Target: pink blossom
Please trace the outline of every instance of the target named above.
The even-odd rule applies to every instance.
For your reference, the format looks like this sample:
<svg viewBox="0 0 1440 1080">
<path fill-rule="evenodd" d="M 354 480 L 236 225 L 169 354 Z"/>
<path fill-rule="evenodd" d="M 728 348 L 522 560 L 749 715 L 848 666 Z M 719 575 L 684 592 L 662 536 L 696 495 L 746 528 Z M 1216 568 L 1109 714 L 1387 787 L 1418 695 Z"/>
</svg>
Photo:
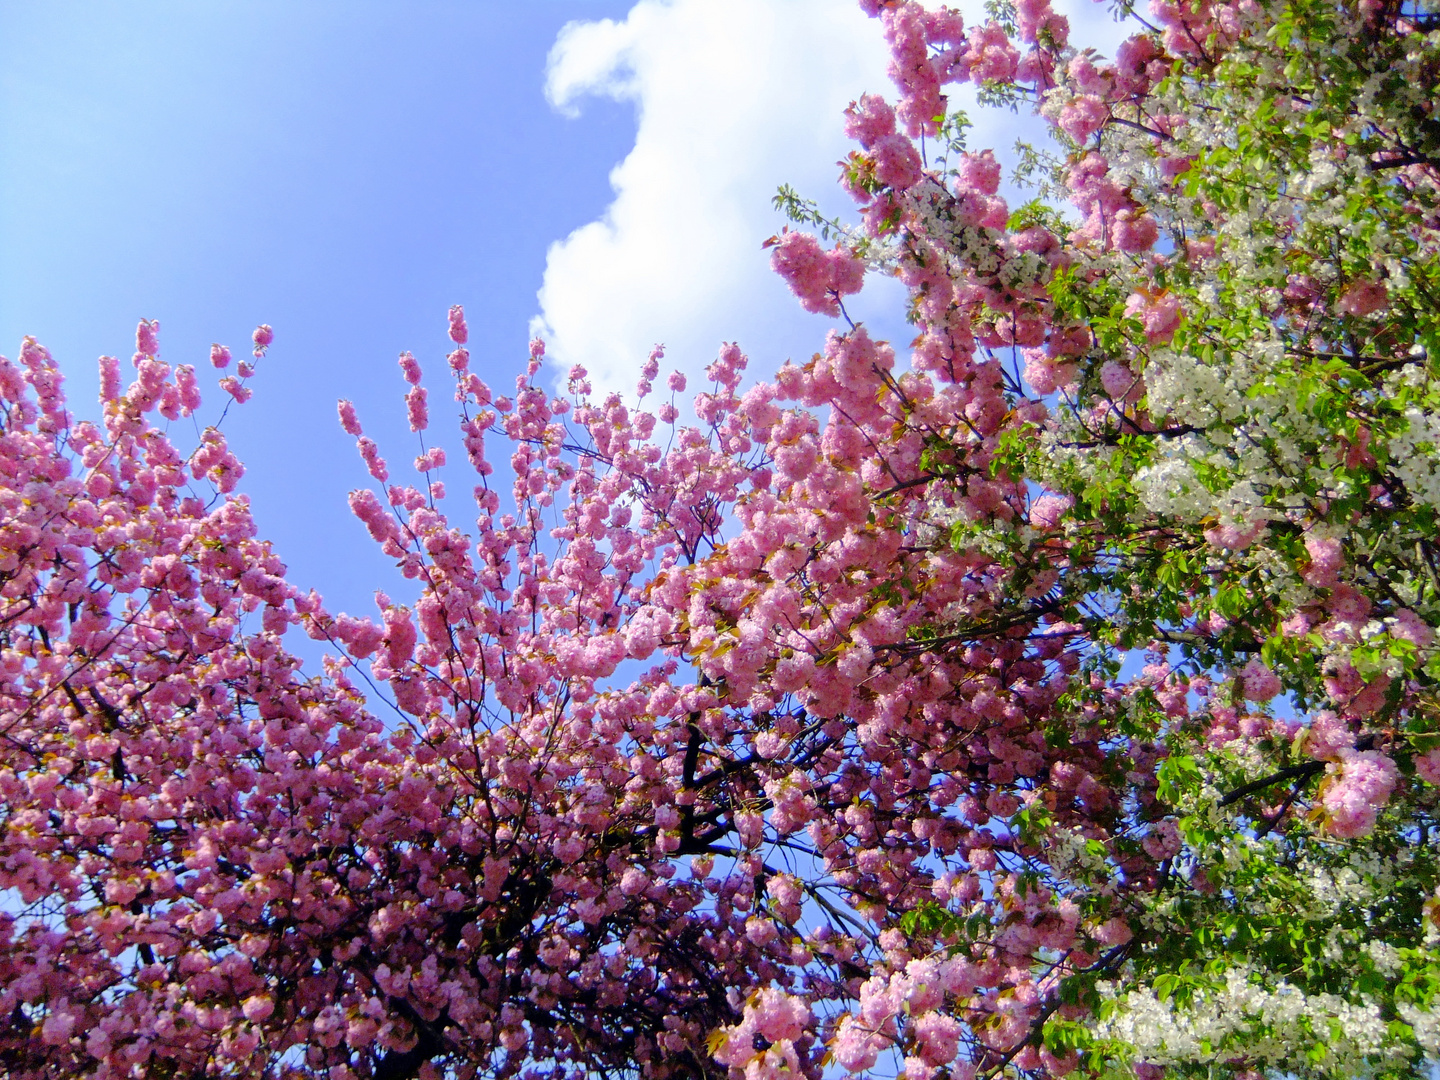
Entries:
<svg viewBox="0 0 1440 1080">
<path fill-rule="evenodd" d="M 242 404 L 249 400 L 253 395 L 253 391 L 234 376 L 228 376 L 220 380 L 220 387 L 231 395 L 236 402 Z"/>
<path fill-rule="evenodd" d="M 1340 621 L 1356 626 L 1361 625 L 1367 620 L 1373 605 L 1368 597 L 1350 585 L 1338 584 L 1331 591 L 1325 603 L 1326 608 Z"/>
<path fill-rule="evenodd" d="M 908 189 L 918 182 L 922 175 L 922 165 L 920 155 L 911 141 L 902 135 L 893 134 L 882 137 L 874 143 L 872 152 L 875 163 L 875 176 L 880 182 L 897 191 Z M 852 289 L 843 291 L 858 291 Z"/>
<path fill-rule="evenodd" d="M 1385 703 L 1392 680 L 1390 676 L 1382 673 L 1376 676 L 1351 696 L 1346 704 L 1346 711 L 1358 717 L 1369 717 L 1379 712 Z"/>
<path fill-rule="evenodd" d="M 199 409 L 202 402 L 201 395 L 194 367 L 190 365 L 178 365 L 174 371 L 174 390 L 180 406 L 181 415 L 189 416 Z"/>
<path fill-rule="evenodd" d="M 75 1026 L 75 1014 L 63 1008 L 49 1013 L 41 1026 L 41 1040 L 48 1045 L 62 1045 L 69 1041 Z"/>
<path fill-rule="evenodd" d="M 1388 289 L 1383 282 L 1362 279 L 1352 283 L 1336 302 L 1337 310 L 1355 317 L 1363 317 L 1383 309 L 1388 303 Z"/>
<path fill-rule="evenodd" d="M 929 55 L 929 40 L 930 20 L 927 13 L 917 4 L 906 3 L 890 7 L 884 14 L 885 36 L 892 48 L 888 73 L 902 93 L 896 117 L 904 124 L 906 133 L 914 138 L 923 132 L 934 135 L 937 130 L 936 118 L 945 113 L 945 100 L 940 91 L 940 75 Z"/>
<path fill-rule="evenodd" d="M 388 469 L 384 460 L 380 455 L 377 444 L 367 437 L 360 436 L 357 441 L 357 445 L 372 477 L 383 484 L 389 479 Z"/>
<path fill-rule="evenodd" d="M 1040 1062 L 1048 1074 L 1056 1080 L 1074 1074 L 1079 1063 L 1079 1051 L 1071 1049 L 1057 1055 L 1048 1048 L 1042 1046 L 1039 1052 Z"/>
<path fill-rule="evenodd" d="M 802 1076 L 799 1061 L 793 1044 L 788 1040 L 783 1040 L 751 1058 L 743 1070 L 744 1080 L 798 1080 Z"/>
<path fill-rule="evenodd" d="M 879 141 L 895 133 L 895 112 L 883 98 L 872 94 L 865 94 L 856 102 L 852 102 L 846 110 L 845 136 L 858 142 L 864 149 L 869 150 Z"/>
<path fill-rule="evenodd" d="M 1287 301 L 1302 308 L 1309 307 L 1322 291 L 1318 282 L 1311 275 L 1292 274 L 1288 277 L 1286 286 L 1283 291 L 1283 295 Z M 1213 255 L 1213 244 L 1210 254 Z"/>
<path fill-rule="evenodd" d="M 231 357 L 231 352 L 227 347 L 218 343 L 213 343 L 210 348 L 210 361 L 215 369 L 224 369 L 230 363 Z"/>
<path fill-rule="evenodd" d="M 1091 94 L 1082 94 L 1072 99 L 1062 107 L 1057 122 L 1058 126 L 1075 142 L 1082 145 L 1106 123 L 1110 114 L 1109 106 L 1100 98 Z"/>
<path fill-rule="evenodd" d="M 919 1016 L 913 1024 L 918 1053 L 928 1067 L 932 1068 L 942 1066 L 954 1060 L 963 1030 L 962 1026 L 954 1017 L 935 1011 L 928 1011 Z"/>
<path fill-rule="evenodd" d="M 1397 783 L 1398 771 L 1392 759 L 1377 750 L 1359 751 L 1345 749 L 1340 752 L 1340 771 L 1329 778 L 1320 801 L 1328 814 L 1327 829 L 1335 835 L 1344 838 L 1355 838 L 1368 835 L 1374 828 L 1379 810 L 1386 805 Z"/>
<path fill-rule="evenodd" d="M 1127 316 L 1139 318 L 1147 341 L 1151 344 L 1165 344 L 1171 340 L 1180 324 L 1183 312 L 1179 299 L 1172 293 L 1166 292 L 1154 297 L 1136 292 L 1129 297 L 1124 309 Z"/>
<path fill-rule="evenodd" d="M 961 155 L 957 168 L 957 189 L 962 192 L 972 192 L 985 195 L 995 195 L 998 190 L 1001 177 L 1001 166 L 995 157 L 993 151 L 987 149 L 977 153 L 968 152 Z"/>
<path fill-rule="evenodd" d="M 650 884 L 648 875 L 638 868 L 632 867 L 625 871 L 621 881 L 621 892 L 627 896 L 634 896 L 644 891 Z"/>
<path fill-rule="evenodd" d="M 1205 529 L 1203 533 L 1204 538 L 1214 547 L 1227 550 L 1244 550 L 1250 547 L 1266 533 L 1266 524 L 1263 520 L 1249 523 L 1231 522 L 1223 522 Z"/>
<path fill-rule="evenodd" d="M 99 358 L 100 388 L 99 398 L 102 403 L 116 400 L 121 394 L 121 378 L 119 360 L 111 356 L 103 356 Z"/>
<path fill-rule="evenodd" d="M 1395 638 L 1408 641 L 1421 648 L 1429 648 L 1435 641 L 1435 630 L 1427 624 L 1413 611 L 1404 608 L 1396 610 L 1391 633 Z"/>
<path fill-rule="evenodd" d="M 422 386 L 413 386 L 406 396 L 407 413 L 410 429 L 417 432 L 425 430 L 428 426 L 427 390 Z"/>
<path fill-rule="evenodd" d="M 999 23 L 989 22 L 971 32 L 969 39 L 969 48 L 964 58 L 969 70 L 971 80 L 976 83 L 993 82 L 1006 83 L 1014 80 L 1019 59 L 1019 53 Z"/>
<path fill-rule="evenodd" d="M 933 47 L 960 48 L 966 43 L 963 15 L 958 9 L 945 5 L 925 12 L 924 21 L 926 38 Z"/>
<path fill-rule="evenodd" d="M 863 280 L 864 264 L 847 249 L 839 246 L 827 253 L 823 250 L 814 236 L 805 233 L 788 232 L 783 235 L 772 254 L 772 266 L 787 282 L 805 310 L 834 316 L 839 314 L 838 297 L 859 291 Z"/>
<path fill-rule="evenodd" d="M 883 1043 L 852 1016 L 847 1014 L 842 1019 L 830 1047 L 836 1061 L 843 1068 L 852 1073 L 865 1071 L 873 1067 L 878 1057 L 878 1053 Z"/>
<path fill-rule="evenodd" d="M 1067 43 L 1069 24 L 1066 18 L 1052 11 L 1050 0 L 1018 0 L 1016 6 L 1017 28 L 1021 39 L 1029 43 L 1036 42 L 1045 33 L 1057 49 L 1064 49 Z"/>
<path fill-rule="evenodd" d="M 1333 588 L 1338 582 L 1338 571 L 1344 567 L 1344 552 L 1339 538 L 1306 535 L 1305 546 L 1310 562 L 1303 570 L 1301 575 L 1305 582 L 1317 588 Z"/>
<path fill-rule="evenodd" d="M 347 399 L 341 399 L 337 406 L 339 418 L 344 431 L 352 436 L 358 437 L 363 434 L 353 403 Z"/>
<path fill-rule="evenodd" d="M 625 632 L 626 646 L 631 657 L 642 660 L 648 658 L 674 629 L 674 619 L 668 612 L 652 606 L 645 608 L 632 619 Z"/>
<path fill-rule="evenodd" d="M 1440 749 L 1433 749 L 1415 756 L 1414 763 L 1416 773 L 1421 779 L 1430 784 L 1440 786 Z"/>
<path fill-rule="evenodd" d="M 1328 760 L 1338 758 L 1343 751 L 1353 747 L 1355 743 L 1355 735 L 1349 723 L 1332 710 L 1323 710 L 1315 715 L 1310 724 L 1305 744 L 1305 753 L 1317 760 Z"/>
<path fill-rule="evenodd" d="M 449 310 L 448 316 L 449 324 L 449 338 L 458 345 L 465 345 L 468 340 L 468 329 L 465 321 L 463 307 L 459 305 L 453 305 Z"/>
<path fill-rule="evenodd" d="M 1057 379 L 1058 367 L 1052 363 L 1043 350 L 1027 348 L 1024 352 L 1025 360 L 1023 376 L 1037 394 L 1046 395 L 1053 393 L 1059 385 Z"/>
<path fill-rule="evenodd" d="M 1074 497 L 1047 492 L 1032 502 L 1029 514 L 1030 523 L 1037 528 L 1046 529 L 1053 529 L 1058 526 L 1064 515 L 1074 503 Z"/>
<path fill-rule="evenodd" d="M 1113 235 L 1116 247 L 1122 252 L 1136 254 L 1150 250 L 1155 244 L 1159 236 L 1158 222 L 1150 214 L 1126 208 L 1118 213 L 1114 226 Z"/>
<path fill-rule="evenodd" d="M 1072 58 L 1066 68 L 1066 73 L 1074 83 L 1076 88 L 1086 94 L 1103 96 L 1110 90 L 1108 76 L 1112 74 L 1108 69 L 1103 71 L 1096 66 L 1093 54 L 1087 51 L 1079 53 Z"/>
<path fill-rule="evenodd" d="M 1162 176 L 1169 180 L 1173 180 L 1189 171 L 1195 163 L 1195 157 L 1187 155 L 1169 155 L 1161 154 L 1158 159 L 1159 170 Z M 1213 239 L 1188 240 L 1184 248 L 1187 259 L 1193 262 L 1204 261 L 1214 257 L 1216 245 Z"/>
<path fill-rule="evenodd" d="M 1248 700 L 1262 702 L 1270 700 L 1279 694 L 1283 688 L 1281 681 L 1275 673 L 1257 658 L 1252 658 L 1240 672 L 1244 695 Z"/>
<path fill-rule="evenodd" d="M 136 353 L 151 357 L 157 356 L 159 351 L 158 340 L 159 325 L 158 320 L 141 320 L 137 326 L 136 333 Z"/>
<path fill-rule="evenodd" d="M 1142 842 L 1142 847 L 1149 856 L 1158 862 L 1172 857 L 1179 853 L 1182 847 L 1182 839 L 1177 825 L 1173 819 L 1166 818 L 1154 824 L 1149 833 Z"/>
<path fill-rule="evenodd" d="M 1118 78 L 1117 89 L 1128 95 L 1138 95 L 1148 91 L 1150 84 L 1157 80 L 1151 73 L 1151 66 L 1161 59 L 1161 52 L 1153 36 L 1146 34 L 1137 34 L 1124 40 L 1116 51 L 1115 67 Z M 1163 77 L 1163 60 L 1162 71 L 1155 73 Z"/>
<path fill-rule="evenodd" d="M 1100 944 L 1107 946 L 1121 945 L 1131 940 L 1134 935 L 1127 922 L 1119 917 L 1114 917 L 1105 921 L 1094 929 L 1093 935 Z"/>
<path fill-rule="evenodd" d="M 756 995 L 753 1006 L 755 1027 L 764 1038 L 772 1042 L 784 1040 L 794 1041 L 801 1038 L 812 1019 L 810 1010 L 804 1000 L 774 989 L 763 989 Z"/>
<path fill-rule="evenodd" d="M 505 398 L 471 374 L 461 313 L 450 313 L 460 441 L 473 474 L 473 504 L 454 516 L 435 475 L 451 443 L 426 436 L 413 455 L 427 482 L 388 484 L 388 467 L 347 402 L 337 409 L 372 477 L 349 501 L 406 603 L 378 594 L 375 618 L 336 615 L 292 586 L 234 485 L 242 467 L 218 429 L 161 423 L 199 405 L 193 372 L 141 352 L 123 397 L 117 362 L 102 362 L 100 416 L 69 417 L 56 365 L 35 341 L 0 366 L 0 572 L 8 623 L 0 648 L 0 712 L 12 720 L 0 759 L 0 888 L 43 919 L 0 918 L 9 947 L 0 986 L 32 1019 L 5 1044 L 29 1075 L 387 1071 L 584 1072 L 599 1063 L 650 1080 L 688 1072 L 718 1023 L 717 1059 L 746 1080 L 786 1080 L 875 1066 L 882 1051 L 913 1080 L 975 1080 L 977 1065 L 1064 1076 L 1078 1059 L 1026 1042 L 1070 974 L 1094 966 L 1173 885 L 1229 903 L 1224 867 L 1183 864 L 1184 836 L 1154 796 L 1168 733 L 1268 773 L 1290 764 L 1285 738 L 1328 765 L 1316 815 L 1334 834 L 1362 835 L 1401 786 L 1389 750 L 1415 760 L 1405 813 L 1428 812 L 1440 761 L 1416 747 L 1412 680 L 1373 674 L 1358 645 L 1433 650 L 1430 608 L 1384 592 L 1385 550 L 1346 579 L 1344 551 L 1290 552 L 1305 530 L 1353 530 L 1399 499 L 1382 488 L 1266 487 L 1271 509 L 1156 534 L 1103 491 L 1110 444 L 1134 436 L 1190 454 L 1193 441 L 1138 406 L 1149 346 L 1179 335 L 1180 301 L 1160 290 L 1208 268 L 1160 245 L 1151 208 L 1180 197 L 1165 150 L 1198 138 L 1171 114 L 1239 35 L 1264 32 L 1249 8 L 1158 0 L 1162 30 L 1127 41 L 1114 68 L 1063 48 L 1064 24 L 1044 0 L 1016 0 L 1018 34 L 910 0 L 887 0 L 883 13 L 900 105 L 862 98 L 849 117 L 867 249 L 899 281 L 915 331 L 908 359 L 861 327 L 831 334 L 767 380 L 748 382 L 741 350 L 725 345 L 685 428 L 672 399 L 649 412 L 576 371 L 559 395 L 537 342 Z M 904 132 L 934 131 L 948 84 L 1001 78 L 1154 127 L 1108 131 L 1067 167 L 1078 220 L 1011 231 L 994 155 L 965 155 L 954 193 L 927 179 Z M 1198 529 L 1225 551 L 1189 551 L 1195 578 L 1164 583 L 1162 625 L 1205 637 L 1284 633 L 1289 647 L 1320 646 L 1319 677 L 1337 712 L 1274 720 L 1238 699 L 1273 700 L 1281 678 L 1252 655 L 1227 681 L 1200 655 L 1173 671 L 1160 640 L 1138 674 L 1086 662 L 1111 631 L 1059 621 L 1113 570 L 1134 586 L 1122 556 L 1136 535 L 1172 548 Z M 857 252 L 798 236 L 775 243 L 801 301 L 828 312 L 864 282 Z M 1014 826 L 1022 807 L 1045 811 L 1115 866 L 1090 882 Z M 1383 458 L 1382 428 L 1288 448 L 1266 470 Z M 1297 285 L 1294 296 L 1256 296 L 1256 312 L 1324 345 L 1338 317 Z M 1209 598 L 1250 570 L 1266 593 L 1228 628 Z M 931 898 L 982 932 L 970 943 L 901 918 Z M 1237 224 L 1231 206 L 1198 206 L 1197 258 Z M 1129 340 L 1109 334 L 1088 302 L 1132 298 Z M 419 363 L 401 360 L 411 426 L 429 422 Z M 1164 709 L 1158 736 L 1125 724 L 1134 693 Z M 815 899 L 817 884 L 876 925 L 873 936 Z M 1080 377 L 1107 401 L 1035 400 Z M 286 637 L 299 628 L 329 657 L 303 668 Z M 642 397 L 660 373 L 658 349 L 640 369 Z M 1178 98 L 1148 95 L 1174 64 Z M 1203 61 L 1160 48 L 1206 42 Z M 1094 495 L 1082 508 L 1043 484 Z M 611 1022 L 638 1009 L 642 1031 Z"/>
<path fill-rule="evenodd" d="M 1107 361 L 1102 365 L 1101 376 L 1101 382 L 1107 396 L 1115 400 L 1122 400 L 1134 385 L 1137 379 L 1133 372 L 1125 365 L 1112 361 Z"/>
<path fill-rule="evenodd" d="M 262 1022 L 274 1013 L 274 1003 L 268 996 L 252 995 L 245 1000 L 242 1007 L 242 1012 L 246 1019 L 254 1023 Z"/>
</svg>

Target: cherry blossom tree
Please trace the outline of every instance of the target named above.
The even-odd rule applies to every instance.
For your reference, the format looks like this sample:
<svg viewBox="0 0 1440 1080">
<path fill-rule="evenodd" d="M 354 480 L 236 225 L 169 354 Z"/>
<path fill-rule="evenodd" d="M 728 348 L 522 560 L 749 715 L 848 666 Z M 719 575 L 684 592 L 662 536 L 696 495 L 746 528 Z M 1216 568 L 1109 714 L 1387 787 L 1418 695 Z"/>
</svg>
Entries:
<svg viewBox="0 0 1440 1080">
<path fill-rule="evenodd" d="M 471 368 L 463 312 L 451 309 L 449 368 L 466 463 L 425 442 L 432 404 L 416 357 L 401 355 L 416 471 L 394 470 L 347 401 L 338 413 L 374 483 L 349 496 L 356 517 L 398 568 L 373 617 L 332 612 L 293 584 L 255 528 L 219 423 L 182 452 L 166 425 L 201 408 L 196 371 L 161 361 L 156 325 L 139 325 L 132 383 L 101 358 L 101 423 L 69 415 L 56 362 L 33 340 L 0 366 L 0 794 L 0 1061 L 12 1076 L 472 1077 L 905 1075 L 911 1079 L 1087 1074 L 1420 1075 L 1439 1051 L 1435 824 L 1440 758 L 1437 723 L 1440 212 L 1439 20 L 1429 6 L 1157 2 L 1111 61 L 1069 47 L 1065 20 L 1041 0 L 994 5 L 978 27 L 951 10 L 865 0 L 892 48 L 898 98 L 855 102 L 844 179 L 861 212 L 852 228 L 781 192 L 799 229 L 774 238 L 774 263 L 806 308 L 841 320 L 815 356 L 746 385 L 743 353 L 725 345 L 682 423 L 684 380 L 651 354 L 634 398 L 595 395 L 580 369 L 554 394 L 538 341 L 512 396 L 497 396 Z M 1039 108 L 1057 141 L 1021 155 L 1036 200 L 1012 209 L 994 153 L 969 149 L 944 87 L 969 82 L 995 105 Z M 907 357 L 844 318 L 844 302 L 872 272 L 902 280 L 916 332 Z M 306 673 L 284 639 L 303 632 L 327 647 L 324 671 Z M 242 404 L 271 332 L 220 386 Z M 474 499 L 446 493 L 460 472 Z"/>
<path fill-rule="evenodd" d="M 213 426 L 189 455 L 178 452 L 150 414 L 173 420 L 199 407 L 195 370 L 159 361 L 155 325 L 141 323 L 130 387 L 113 357 L 101 360 L 104 426 L 72 420 L 50 355 L 32 340 L 0 372 L 5 411 L 3 887 L 3 1054 L 7 1075 L 439 1075 L 437 1069 L 510 1075 L 539 1060 L 556 1070 L 712 1071 L 704 1038 L 738 1013 L 725 991 L 783 975 L 774 955 L 745 937 L 744 917 L 707 901 L 704 884 L 676 874 L 676 849 L 698 854 L 728 830 L 721 812 L 675 801 L 714 761 L 684 751 L 687 726 L 663 719 L 696 708 L 704 688 L 674 683 L 678 660 L 667 654 L 620 689 L 598 689 L 623 661 L 652 659 L 676 622 L 634 600 L 646 570 L 694 558 L 717 539 L 718 510 L 750 474 L 691 434 L 667 457 L 645 447 L 619 407 L 586 410 L 596 448 L 574 457 L 561 421 L 567 406 L 523 379 L 514 402 L 492 397 L 453 352 L 471 466 L 486 477 L 485 433 L 498 419 L 513 443 L 514 508 L 504 515 L 482 478 L 477 543 L 449 526 L 439 509 L 441 450 L 419 458 L 420 483 L 352 494 L 355 513 L 422 591 L 412 609 L 379 595 L 379 620 L 326 614 L 317 596 L 294 589 L 233 488 L 243 471 Z M 305 678 L 281 639 L 295 625 L 335 647 L 324 673 Z M 426 428 L 426 391 L 417 384 L 406 397 L 412 426 Z M 387 464 L 362 435 L 359 449 L 380 483 Z M 253 362 L 221 384 L 244 401 Z M 418 384 L 419 364 L 407 354 L 401 370 Z M 353 409 L 342 404 L 344 426 L 359 435 Z M 450 335 L 467 337 L 457 308 Z M 555 523 L 544 517 L 565 491 Z"/>
</svg>

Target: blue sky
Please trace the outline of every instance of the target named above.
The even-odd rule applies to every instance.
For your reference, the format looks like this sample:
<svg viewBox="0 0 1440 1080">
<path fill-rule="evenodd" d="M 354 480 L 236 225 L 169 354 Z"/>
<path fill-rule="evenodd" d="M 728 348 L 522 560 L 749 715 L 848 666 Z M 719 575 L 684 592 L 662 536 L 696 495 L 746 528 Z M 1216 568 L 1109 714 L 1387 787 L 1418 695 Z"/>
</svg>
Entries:
<svg viewBox="0 0 1440 1080">
<path fill-rule="evenodd" d="M 164 359 L 204 365 L 211 340 L 241 348 L 257 322 L 273 324 L 277 340 L 254 382 L 256 398 L 226 419 L 225 432 L 246 464 L 256 518 L 302 587 L 317 586 L 332 611 L 372 612 L 372 590 L 395 586 L 394 574 L 346 510 L 345 494 L 368 478 L 335 419 L 335 398 L 349 396 L 395 468 L 414 456 L 415 440 L 405 427 L 396 354 L 413 349 L 432 383 L 432 433 L 448 430 L 443 360 L 447 306 L 465 304 L 477 366 L 492 385 L 508 391 L 532 330 L 541 329 L 562 362 L 585 361 L 602 385 L 628 386 L 651 343 L 663 340 L 675 365 L 698 374 L 723 340 L 739 340 L 761 373 L 820 346 L 827 320 L 802 314 L 767 268 L 760 242 L 781 225 L 767 199 L 785 181 L 840 212 L 847 204 L 835 185 L 844 104 L 866 90 L 890 93 L 879 30 L 850 0 L 478 0 L 379 2 L 0 0 L 0 350 L 13 357 L 25 333 L 48 345 L 68 374 L 73 407 L 93 415 L 97 355 L 131 353 L 136 319 L 159 318 Z M 903 342 L 896 290 L 882 281 L 851 310 Z M 977 130 L 976 144 L 1014 142 L 1013 117 Z M 224 395 L 212 388 L 201 424 L 218 417 Z M 449 487 L 466 491 L 471 482 L 452 464 Z"/>
<path fill-rule="evenodd" d="M 523 3 L 67 3 L 0 4 L 0 35 L 7 57 L 0 80 L 0 348 L 12 357 L 26 332 L 46 343 L 66 370 L 78 410 L 94 409 L 94 358 L 107 351 L 128 358 L 138 317 L 158 318 L 165 359 L 202 364 L 212 339 L 242 347 L 259 321 L 275 326 L 277 342 L 255 381 L 256 398 L 226 419 L 226 430 L 250 470 L 246 481 L 263 533 L 275 541 L 298 583 L 313 583 L 350 610 L 364 610 L 370 591 L 391 576 L 345 508 L 344 495 L 366 477 L 335 419 L 334 399 L 353 395 L 399 461 L 414 455 L 401 419 L 395 355 L 410 347 L 440 376 L 447 305 L 465 302 L 486 367 L 497 373 L 520 365 L 549 243 L 602 212 L 610 196 L 606 173 L 634 141 L 633 108 L 596 101 L 579 124 L 556 113 L 543 98 L 546 55 L 566 20 L 623 13 L 627 4 L 587 0 Z M 207 396 L 217 415 L 224 398 L 218 389 Z"/>
</svg>

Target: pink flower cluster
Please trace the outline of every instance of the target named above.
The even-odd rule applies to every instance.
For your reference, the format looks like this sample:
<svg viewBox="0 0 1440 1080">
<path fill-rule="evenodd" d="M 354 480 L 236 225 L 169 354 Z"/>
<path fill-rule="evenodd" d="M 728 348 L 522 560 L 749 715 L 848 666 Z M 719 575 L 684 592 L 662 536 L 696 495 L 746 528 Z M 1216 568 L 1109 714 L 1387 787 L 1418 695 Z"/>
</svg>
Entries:
<svg viewBox="0 0 1440 1080">
<path fill-rule="evenodd" d="M 1339 751 L 1340 758 L 1338 774 L 1332 774 L 1323 791 L 1321 802 L 1327 814 L 1327 827 L 1335 835 L 1342 838 L 1354 838 L 1366 836 L 1374 829 L 1379 811 L 1386 805 L 1395 789 L 1399 773 L 1392 759 L 1376 750 L 1360 751 L 1344 748 Z"/>
<path fill-rule="evenodd" d="M 827 253 L 813 235 L 797 232 L 785 232 L 772 252 L 772 267 L 786 280 L 806 311 L 834 316 L 840 315 L 840 299 L 861 290 L 865 269 L 864 263 L 845 247 L 838 245 Z"/>
</svg>

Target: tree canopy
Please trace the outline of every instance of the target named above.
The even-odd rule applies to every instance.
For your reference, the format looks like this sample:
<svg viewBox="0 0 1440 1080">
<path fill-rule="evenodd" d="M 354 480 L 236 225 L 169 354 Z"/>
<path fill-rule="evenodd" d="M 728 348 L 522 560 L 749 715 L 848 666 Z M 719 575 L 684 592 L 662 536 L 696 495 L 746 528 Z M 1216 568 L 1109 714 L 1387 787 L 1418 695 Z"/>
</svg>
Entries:
<svg viewBox="0 0 1440 1080">
<path fill-rule="evenodd" d="M 857 225 L 829 219 L 788 189 L 776 200 L 798 227 L 773 237 L 773 263 L 805 307 L 838 321 L 815 357 L 747 383 L 741 349 L 724 346 L 687 420 L 654 352 L 633 398 L 595 394 L 580 369 L 554 394 L 538 341 L 512 396 L 498 396 L 471 370 L 463 312 L 451 309 L 449 367 L 467 462 L 425 449 L 402 480 L 344 401 L 339 414 L 375 481 L 349 504 L 419 599 L 352 617 L 291 584 L 235 488 L 242 471 L 217 424 L 183 452 L 165 425 L 202 407 L 194 368 L 161 361 L 156 326 L 142 322 L 128 388 L 118 360 L 101 358 L 102 423 L 69 415 L 56 363 L 34 340 L 0 366 L 0 888 L 0 1060 L 11 1077 L 733 1077 L 757 1080 L 903 1072 L 908 1080 L 1049 1075 L 1420 1076 L 1440 1052 L 1438 867 L 1440 510 L 1440 14 L 1430 3 L 1155 0 L 1112 60 L 1074 49 L 1047 0 L 994 1 L 980 26 L 912 1 L 861 0 L 891 45 L 895 100 L 867 94 L 846 112 Z M 1011 177 L 1036 197 L 1010 206 L 993 152 L 973 149 L 944 89 L 967 82 L 992 106 L 1037 109 L 1055 132 Z M 843 310 L 869 273 L 903 281 L 915 334 L 904 360 Z M 430 404 L 417 359 L 400 357 L 411 429 L 427 430 Z M 240 403 L 272 336 L 265 326 L 224 389 Z M 324 672 L 303 673 L 286 632 L 327 643 Z M 443 476 L 476 485 L 463 527 Z"/>
</svg>

